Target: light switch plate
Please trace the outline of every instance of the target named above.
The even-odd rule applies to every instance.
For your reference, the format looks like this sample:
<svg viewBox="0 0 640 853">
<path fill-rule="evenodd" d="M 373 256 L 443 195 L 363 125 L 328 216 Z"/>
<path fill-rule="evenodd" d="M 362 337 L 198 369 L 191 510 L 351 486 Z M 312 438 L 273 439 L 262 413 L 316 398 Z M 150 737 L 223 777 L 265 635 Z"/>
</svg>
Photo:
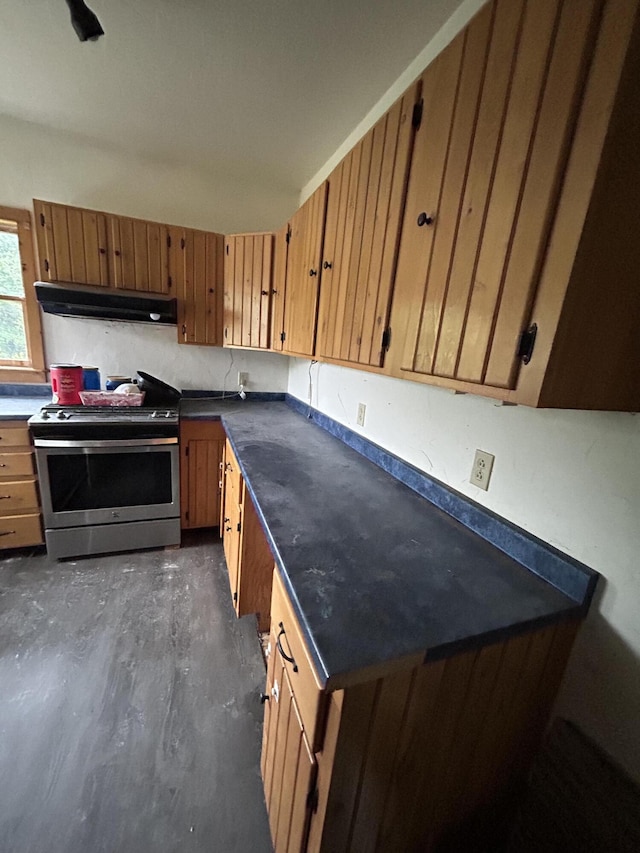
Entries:
<svg viewBox="0 0 640 853">
<path fill-rule="evenodd" d="M 365 403 L 358 403 L 357 420 L 357 425 L 363 427 L 365 423 L 366 407 Z"/>
<path fill-rule="evenodd" d="M 488 488 L 494 462 L 495 456 L 485 451 L 477 449 L 475 455 L 470 478 L 470 482 L 477 487 L 486 491 Z"/>
</svg>

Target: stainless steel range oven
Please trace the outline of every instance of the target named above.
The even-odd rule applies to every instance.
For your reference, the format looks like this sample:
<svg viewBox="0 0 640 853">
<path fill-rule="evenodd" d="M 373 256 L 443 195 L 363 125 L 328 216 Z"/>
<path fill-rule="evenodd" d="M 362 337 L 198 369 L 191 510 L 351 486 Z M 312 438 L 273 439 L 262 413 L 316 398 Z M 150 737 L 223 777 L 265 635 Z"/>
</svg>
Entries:
<svg viewBox="0 0 640 853">
<path fill-rule="evenodd" d="M 47 407 L 28 421 L 34 441 L 41 493 L 47 552 L 55 558 L 94 554 L 176 544 L 180 543 L 178 409 L 155 410 L 139 408 L 134 409 Z"/>
</svg>

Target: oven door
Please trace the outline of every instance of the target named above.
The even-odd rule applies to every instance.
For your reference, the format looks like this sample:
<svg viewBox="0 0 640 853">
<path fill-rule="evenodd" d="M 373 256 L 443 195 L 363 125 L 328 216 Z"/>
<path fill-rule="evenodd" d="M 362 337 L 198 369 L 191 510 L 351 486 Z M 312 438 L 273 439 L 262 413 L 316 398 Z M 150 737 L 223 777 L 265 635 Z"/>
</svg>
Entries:
<svg viewBox="0 0 640 853">
<path fill-rule="evenodd" d="M 38 438 L 34 439 L 45 528 L 64 528 L 155 519 L 176 518 L 180 516 L 179 495 L 179 467 L 178 438 L 171 438 L 88 441 Z"/>
</svg>

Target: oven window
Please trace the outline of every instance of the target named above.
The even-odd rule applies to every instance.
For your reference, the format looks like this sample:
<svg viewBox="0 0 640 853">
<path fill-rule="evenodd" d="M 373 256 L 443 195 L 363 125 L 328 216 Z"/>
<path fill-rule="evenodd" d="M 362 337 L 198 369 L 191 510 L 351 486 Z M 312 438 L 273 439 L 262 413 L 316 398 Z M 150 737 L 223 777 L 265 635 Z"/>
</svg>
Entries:
<svg viewBox="0 0 640 853">
<path fill-rule="evenodd" d="M 52 508 L 54 512 L 77 511 L 172 503 L 171 451 L 140 453 L 120 453 L 116 452 L 49 456 L 47 460 L 49 474 Z"/>
</svg>

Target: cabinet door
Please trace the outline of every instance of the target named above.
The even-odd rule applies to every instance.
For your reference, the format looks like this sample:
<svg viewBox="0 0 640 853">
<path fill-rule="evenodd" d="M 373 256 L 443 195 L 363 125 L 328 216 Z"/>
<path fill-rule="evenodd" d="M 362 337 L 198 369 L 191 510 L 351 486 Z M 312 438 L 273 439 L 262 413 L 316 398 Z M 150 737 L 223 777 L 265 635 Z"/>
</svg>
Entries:
<svg viewBox="0 0 640 853">
<path fill-rule="evenodd" d="M 241 502 L 242 512 L 240 536 L 240 549 L 237 590 L 238 594 L 237 609 L 238 616 L 257 614 L 259 631 L 268 631 L 270 624 L 270 610 L 274 559 L 250 495 L 243 480 Z"/>
<path fill-rule="evenodd" d="M 230 587 L 234 608 L 238 614 L 238 586 L 240 551 L 240 533 L 242 517 L 242 510 L 227 482 L 227 487 L 225 491 L 225 497 L 223 543 L 224 552 L 228 570 Z"/>
<path fill-rule="evenodd" d="M 109 216 L 109 227 L 111 276 L 113 284 L 119 288 L 144 292 L 169 293 L 167 250 L 168 246 L 167 226 L 152 222 L 124 217 Z"/>
<path fill-rule="evenodd" d="M 353 149 L 330 176 L 324 244 L 316 355 L 363 364 L 381 366 L 384 358 L 383 338 L 387 329 L 414 128 L 412 119 L 420 87 L 415 84 Z"/>
<path fill-rule="evenodd" d="M 37 241 L 41 276 L 45 281 L 68 282 L 105 286 L 109 284 L 107 228 L 107 216 L 103 213 L 34 200 Z"/>
<path fill-rule="evenodd" d="M 271 290 L 272 286 L 273 233 L 232 235 L 225 237 L 224 275 L 224 345 L 260 348 L 269 348 Z"/>
<path fill-rule="evenodd" d="M 517 377 L 516 347 L 532 300 L 574 124 L 586 64 L 595 34 L 594 2 L 547 0 L 497 0 L 487 6 L 423 74 L 424 116 L 415 138 L 396 280 L 397 309 L 393 318 L 404 344 L 401 365 L 402 371 L 512 388 Z"/>
<path fill-rule="evenodd" d="M 283 351 L 300 355 L 314 355 L 317 314 L 320 285 L 322 248 L 328 185 L 325 181 L 293 216 L 291 222 L 291 236 L 289 246 L 285 300 L 285 337 Z"/>
<path fill-rule="evenodd" d="M 272 350 L 282 351 L 284 343 L 284 314 L 289 245 L 291 232 L 289 223 L 274 234 L 274 268 L 271 295 L 271 323 L 270 342 Z"/>
<path fill-rule="evenodd" d="M 186 492 L 182 501 L 182 529 L 192 529 L 215 526 L 219 523 L 220 511 L 220 491 L 218 486 L 219 466 L 224 442 L 208 439 L 197 439 L 189 441 L 183 449 L 183 461 L 186 466 Z"/>
<path fill-rule="evenodd" d="M 169 282 L 178 302 L 178 343 L 222 346 L 222 329 L 224 236 L 219 234 L 171 226 L 169 230 Z"/>
<path fill-rule="evenodd" d="M 261 764 L 265 794 L 271 832 L 275 853 L 301 853 L 305 850 L 311 813 L 307 800 L 315 782 L 316 762 L 307 742 L 287 673 L 275 658 L 275 635 L 271 634 L 271 651 L 267 683 L 268 707 L 265 716 L 262 760 Z"/>
</svg>

